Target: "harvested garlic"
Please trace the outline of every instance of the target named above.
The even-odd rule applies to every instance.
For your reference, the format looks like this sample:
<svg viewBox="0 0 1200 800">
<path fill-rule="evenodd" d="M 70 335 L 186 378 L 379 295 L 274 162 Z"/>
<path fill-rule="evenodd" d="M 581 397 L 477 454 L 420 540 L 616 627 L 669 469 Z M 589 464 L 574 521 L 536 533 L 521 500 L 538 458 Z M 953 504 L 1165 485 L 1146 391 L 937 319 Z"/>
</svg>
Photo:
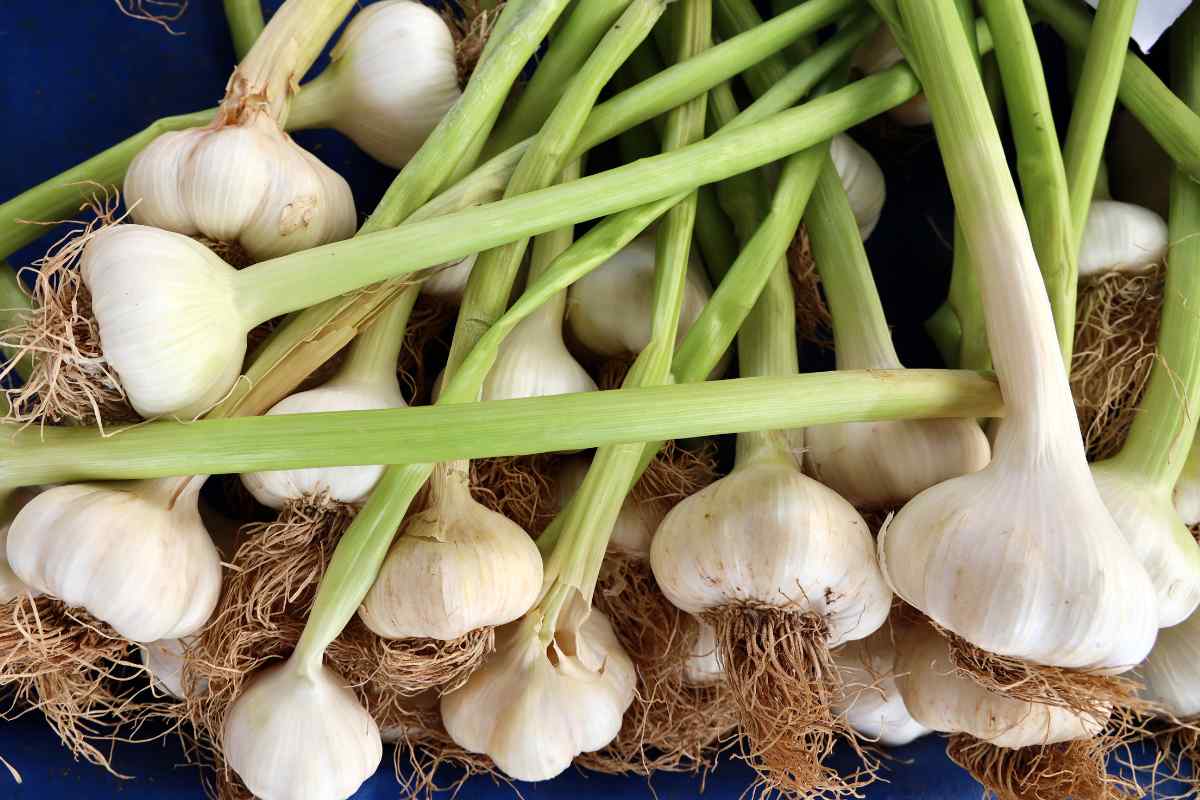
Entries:
<svg viewBox="0 0 1200 800">
<path fill-rule="evenodd" d="M 41 593 L 26 585 L 12 570 L 7 559 L 7 544 L 10 525 L 17 512 L 33 498 L 34 494 L 26 490 L 17 489 L 0 499 L 0 604 L 4 604 L 26 594 L 37 596 Z"/>
<path fill-rule="evenodd" d="M 421 287 L 422 294 L 455 304 L 460 303 L 464 292 L 478 255 L 471 255 L 466 258 L 454 263 L 441 266 L 422 282 Z"/>
<path fill-rule="evenodd" d="M 436 11 L 414 0 L 385 0 L 366 6 L 353 17 L 330 54 L 331 63 L 316 79 L 305 85 L 295 101 L 288 121 L 291 128 L 333 128 L 344 134 L 375 159 L 397 169 L 409 161 L 460 96 L 455 40 L 445 21 Z"/>
<path fill-rule="evenodd" d="M 447 732 L 458 745 L 471 752 L 488 755 L 504 773 L 517 780 L 532 781 L 549 780 L 567 769 L 577 755 L 602 749 L 618 735 L 624 713 L 635 697 L 636 671 L 604 615 L 593 609 L 581 621 L 578 614 L 564 614 L 557 631 L 542 631 L 543 619 L 538 611 L 499 632 L 496 652 L 461 687 L 443 696 L 441 710 Z"/>
<path fill-rule="evenodd" d="M 183 675 L 185 663 L 185 650 L 189 646 L 192 637 L 185 637 L 181 639 L 165 639 L 139 645 L 140 658 L 144 667 L 153 680 L 156 689 L 178 699 L 187 699 L 190 695 L 183 686 Z M 205 682 L 195 690 L 202 695 L 208 690 Z"/>
<path fill-rule="evenodd" d="M 20 511 L 10 526 L 6 553 L 13 572 L 25 583 L 72 606 L 81 607 L 133 642 L 149 642 L 195 634 L 207 621 L 216 604 L 221 586 L 221 558 L 200 518 L 196 504 L 203 479 L 164 478 L 133 483 L 75 484 L 56 487 L 40 494 Z"/>
<path fill-rule="evenodd" d="M 885 626 L 867 638 L 847 643 L 833 653 L 843 683 L 845 694 L 835 705 L 835 710 L 846 717 L 848 723 L 857 732 L 872 741 L 891 747 L 902 746 L 932 731 L 916 721 L 908 711 L 896 685 L 895 672 L 895 650 L 891 630 Z"/>
<path fill-rule="evenodd" d="M 291 660 L 268 667 L 252 677 L 228 712 L 222 733 L 222 751 L 227 762 L 254 796 L 263 800 L 346 800 L 374 773 L 382 758 L 382 744 L 377 724 L 339 675 L 324 665 L 306 666 Z"/>
<path fill-rule="evenodd" d="M 1080 279 L 1087 278 L 1111 272 L 1140 272 L 1163 262 L 1166 256 L 1169 240 L 1167 224 L 1157 213 L 1143 207 L 1111 200 L 1094 200 L 1090 206 L 1079 255 L 1078 266 Z"/>
<path fill-rule="evenodd" d="M 480 505 L 471 496 L 465 475 L 440 465 L 432 478 L 429 506 L 405 522 L 358 613 L 369 629 L 386 638 L 421 637 L 450 641 L 479 628 L 507 624 L 525 614 L 537 600 L 543 585 L 542 555 L 526 532 L 507 518 Z"/>
<path fill-rule="evenodd" d="M 839 134 L 830 140 L 830 155 L 847 194 L 863 241 L 869 238 L 879 221 L 886 198 L 886 185 L 883 173 L 878 164 L 868 151 L 845 134 Z"/>
<path fill-rule="evenodd" d="M 1200 449 L 1193 443 L 1187 458 L 1181 475 L 1173 491 L 1173 502 L 1180 517 L 1187 526 L 1194 526 L 1200 523 Z"/>
<path fill-rule="evenodd" d="M 499 354 L 484 383 L 482 400 L 494 400 L 544 396 L 593 391 L 598 388 L 591 377 L 567 350 L 562 333 L 562 324 L 565 296 L 560 294 L 520 323 L 504 340 L 499 349 Z"/>
<path fill-rule="evenodd" d="M 699 687 L 714 685 L 724 681 L 725 673 L 721 660 L 714 628 L 709 623 L 694 618 L 693 622 L 697 630 L 696 640 L 684 664 L 684 680 L 689 685 Z"/>
<path fill-rule="evenodd" d="M 1140 697 L 1161 706 L 1164 711 L 1179 720 L 1192 720 L 1200 715 L 1200 612 L 1195 612 L 1180 624 L 1160 630 L 1153 649 L 1145 661 L 1136 670 L 1135 679 L 1141 682 L 1143 688 L 1139 692 Z"/>
</svg>

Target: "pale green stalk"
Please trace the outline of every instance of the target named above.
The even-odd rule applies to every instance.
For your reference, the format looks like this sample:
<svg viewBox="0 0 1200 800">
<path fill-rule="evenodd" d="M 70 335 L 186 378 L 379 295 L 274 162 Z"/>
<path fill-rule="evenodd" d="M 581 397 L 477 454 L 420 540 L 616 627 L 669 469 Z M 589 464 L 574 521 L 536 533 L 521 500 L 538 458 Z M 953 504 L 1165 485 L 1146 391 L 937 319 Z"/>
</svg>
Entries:
<svg viewBox="0 0 1200 800">
<path fill-rule="evenodd" d="M 370 384 L 379 380 L 380 376 L 395 375 L 398 359 L 403 346 L 408 321 L 418 293 L 410 289 L 397 296 L 365 329 L 350 346 L 347 357 L 336 373 L 339 381 Z"/>
<path fill-rule="evenodd" d="M 224 9 L 236 56 L 239 61 L 244 57 L 264 28 L 265 24 L 260 0 L 224 0 Z"/>
<path fill-rule="evenodd" d="M 764 22 L 750 0 L 714 0 L 716 20 L 722 36 L 729 38 L 753 29 Z M 745 71 L 743 78 L 754 95 L 761 96 L 772 86 L 781 80 L 788 71 L 788 64 L 779 52 L 766 57 Z"/>
<path fill-rule="evenodd" d="M 812 36 L 806 36 L 798 39 L 786 48 L 785 53 L 793 63 L 799 63 L 813 53 L 815 46 Z M 784 13 L 793 5 L 792 0 L 772 0 L 771 5 L 772 13 L 776 15 Z"/>
<path fill-rule="evenodd" d="M 5 262 L 0 259 L 0 337 L 8 330 L 19 324 L 25 315 L 31 308 L 31 298 L 22 286 L 18 273 Z M 0 376 L 6 374 L 14 374 L 23 381 L 27 378 L 32 367 L 32 357 L 27 355 L 14 364 L 10 372 L 4 360 L 12 355 L 0 350 Z"/>
</svg>

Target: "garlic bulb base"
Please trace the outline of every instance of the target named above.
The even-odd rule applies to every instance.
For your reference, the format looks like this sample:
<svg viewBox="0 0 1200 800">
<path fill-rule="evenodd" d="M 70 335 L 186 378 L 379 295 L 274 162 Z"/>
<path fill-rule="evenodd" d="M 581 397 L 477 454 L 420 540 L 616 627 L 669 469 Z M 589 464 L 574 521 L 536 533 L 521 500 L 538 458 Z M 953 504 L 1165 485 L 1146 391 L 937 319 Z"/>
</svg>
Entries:
<svg viewBox="0 0 1200 800">
<path fill-rule="evenodd" d="M 1159 215 L 1147 208 L 1111 200 L 1094 200 L 1090 206 L 1078 261 L 1079 278 L 1097 277 L 1110 272 L 1140 272 L 1162 263 L 1166 256 L 1170 239 L 1166 222 Z"/>
<path fill-rule="evenodd" d="M 191 636 L 183 639 L 166 639 L 139 645 L 139 653 L 141 661 L 151 679 L 156 690 L 181 700 L 189 696 L 183 684 L 185 661 L 185 651 L 191 640 Z M 207 682 L 195 688 L 200 695 L 207 691 Z"/>
<path fill-rule="evenodd" d="M 835 711 L 845 716 L 849 725 L 862 736 L 889 747 L 902 746 L 932 731 L 914 719 L 907 709 L 896 685 L 895 676 L 895 649 L 890 628 L 885 626 L 867 638 L 848 643 L 832 653 L 843 685 L 843 696 L 835 705 Z"/>
<path fill-rule="evenodd" d="M 1136 670 L 1134 676 L 1144 686 L 1138 695 L 1143 699 L 1158 704 L 1169 714 L 1180 720 L 1193 720 L 1200 716 L 1200 612 L 1195 612 L 1180 624 L 1160 630 L 1154 648 L 1146 659 Z"/>
</svg>

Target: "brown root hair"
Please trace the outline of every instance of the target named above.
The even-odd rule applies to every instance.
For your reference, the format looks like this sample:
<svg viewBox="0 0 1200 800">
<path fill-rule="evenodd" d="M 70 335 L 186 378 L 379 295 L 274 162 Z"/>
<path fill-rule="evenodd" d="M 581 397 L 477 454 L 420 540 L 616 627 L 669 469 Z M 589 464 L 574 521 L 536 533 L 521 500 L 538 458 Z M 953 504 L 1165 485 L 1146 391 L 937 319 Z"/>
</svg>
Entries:
<svg viewBox="0 0 1200 800">
<path fill-rule="evenodd" d="M 505 457 L 476 459 L 471 462 L 471 487 L 474 498 L 487 508 L 508 518 L 532 536 L 537 536 L 547 527 L 559 510 L 557 487 L 552 483 L 561 454 L 536 454 L 528 456 Z"/>
<path fill-rule="evenodd" d="M 441 14 L 450 29 L 456 44 L 456 61 L 460 86 L 465 86 L 477 65 L 498 18 L 504 7 L 503 1 L 490 8 L 481 7 L 479 0 L 454 0 L 460 13 L 455 13 L 450 4 L 444 5 Z"/>
<path fill-rule="evenodd" d="M 806 228 L 802 224 L 788 249 L 786 255 L 794 296 L 797 335 L 799 342 L 829 350 L 833 349 L 832 317 L 823 296 L 819 274 Z"/>
<path fill-rule="evenodd" d="M 986 794 L 1001 800 L 1121 800 L 1143 796 L 1136 782 L 1108 774 L 1106 758 L 1124 743 L 1121 737 L 1103 734 L 1095 737 L 1048 745 L 1014 749 L 997 747 L 966 734 L 954 734 L 949 737 L 947 751 L 950 758 L 984 786 Z"/>
</svg>

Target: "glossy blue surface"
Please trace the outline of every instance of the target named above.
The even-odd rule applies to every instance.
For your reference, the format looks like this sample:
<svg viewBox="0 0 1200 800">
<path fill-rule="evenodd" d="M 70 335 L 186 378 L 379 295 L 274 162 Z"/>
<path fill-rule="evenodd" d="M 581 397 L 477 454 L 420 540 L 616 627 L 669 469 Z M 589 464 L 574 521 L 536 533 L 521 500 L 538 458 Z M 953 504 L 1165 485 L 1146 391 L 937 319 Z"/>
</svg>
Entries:
<svg viewBox="0 0 1200 800">
<path fill-rule="evenodd" d="M 196 0 L 176 27 L 184 34 L 173 37 L 157 26 L 123 17 L 109 0 L 0 1 L 0 41 L 6 59 L 0 82 L 4 119 L 0 199 L 6 199 L 135 132 L 158 117 L 209 107 L 219 101 L 233 58 L 218 0 Z M 0 798 L 119 798 L 134 800 L 203 798 L 196 769 L 187 765 L 177 742 L 116 748 L 115 765 L 135 779 L 121 781 L 90 765 L 74 762 L 36 713 L 16 721 L 0 723 L 0 755 L 20 773 L 24 782 L 18 786 L 0 769 Z M 885 264 L 879 281 L 908 364 L 928 363 L 931 350 L 919 333 L 919 323 L 938 301 L 949 254 L 932 247 L 932 256 L 901 271 L 892 254 L 928 251 L 934 228 L 946 231 L 946 195 L 940 174 L 929 178 L 915 166 L 914 151 L 933 157 L 932 143 L 908 143 L 885 162 L 892 194 L 884 221 L 870 245 L 876 265 Z M 883 782 L 865 792 L 871 800 L 974 800 L 981 788 L 945 758 L 942 739 L 929 738 L 897 751 Z M 695 776 L 656 776 L 650 785 L 640 778 L 619 779 L 570 771 L 551 783 L 518 786 L 523 797 L 533 799 L 639 797 L 655 795 L 666 800 L 695 797 L 702 784 Z M 364 156 L 337 134 L 303 133 L 296 138 L 349 179 L 361 215 L 372 207 L 393 175 Z M 752 780 L 746 766 L 729 759 L 707 778 L 705 796 L 719 800 L 738 799 Z M 398 796 L 389 755 L 377 775 L 355 796 L 360 800 Z M 462 798 L 512 798 L 513 790 L 480 778 L 467 784 Z M 11 261 L 24 265 L 44 251 L 44 245 L 27 248 Z M 919 297 L 905 295 L 917 287 Z"/>
</svg>

